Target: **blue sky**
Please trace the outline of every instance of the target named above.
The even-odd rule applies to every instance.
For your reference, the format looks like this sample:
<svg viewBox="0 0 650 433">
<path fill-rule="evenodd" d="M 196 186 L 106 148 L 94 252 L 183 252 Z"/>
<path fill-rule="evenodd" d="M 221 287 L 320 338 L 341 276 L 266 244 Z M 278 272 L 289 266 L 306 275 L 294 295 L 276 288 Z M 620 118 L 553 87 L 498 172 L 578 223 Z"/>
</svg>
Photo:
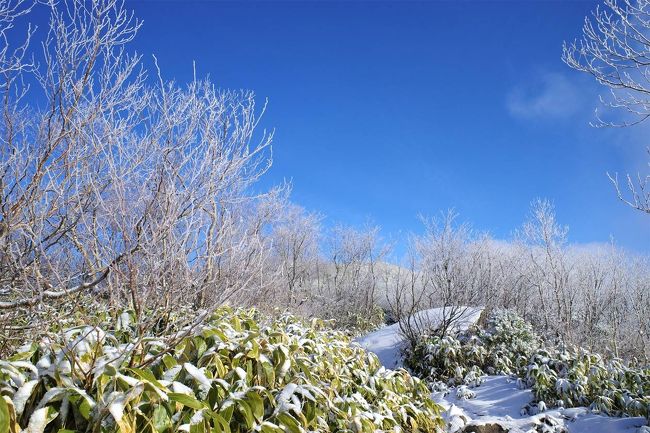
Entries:
<svg viewBox="0 0 650 433">
<path fill-rule="evenodd" d="M 327 216 L 326 223 L 340 222 L 358 225 L 370 220 L 381 226 L 385 236 L 421 230 L 417 214 L 431 215 L 452 207 L 476 228 L 504 239 L 525 220 L 530 201 L 539 196 L 554 201 L 560 222 L 569 225 L 572 242 L 607 242 L 612 235 L 620 246 L 642 252 L 650 252 L 650 218 L 619 203 L 605 173 L 646 170 L 649 125 L 628 129 L 596 129 L 588 126 L 603 89 L 560 62 L 562 40 L 578 37 L 584 17 L 596 6 L 595 2 L 305 2 L 179 2 L 131 1 L 127 3 L 145 23 L 134 45 L 143 55 L 156 54 L 165 79 L 190 80 L 194 60 L 198 75 L 209 75 L 219 87 L 251 89 L 269 102 L 262 126 L 275 129 L 274 166 L 264 182 L 273 184 L 289 178 L 293 183 L 293 201 Z"/>
</svg>

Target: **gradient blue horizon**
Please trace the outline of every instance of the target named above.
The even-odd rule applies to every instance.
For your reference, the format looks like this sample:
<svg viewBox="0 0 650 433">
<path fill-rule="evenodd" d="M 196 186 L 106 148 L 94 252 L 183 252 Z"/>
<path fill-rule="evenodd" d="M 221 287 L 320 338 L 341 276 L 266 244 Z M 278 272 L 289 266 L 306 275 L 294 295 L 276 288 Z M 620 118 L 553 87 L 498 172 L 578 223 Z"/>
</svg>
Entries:
<svg viewBox="0 0 650 433">
<path fill-rule="evenodd" d="M 650 253 L 650 217 L 619 203 L 605 172 L 643 171 L 647 158 L 644 150 L 647 127 L 625 130 L 606 130 L 589 127 L 601 88 L 561 63 L 562 42 L 579 36 L 583 20 L 598 3 L 589 1 L 563 2 L 178 2 L 130 1 L 126 3 L 145 23 L 133 46 L 149 61 L 155 53 L 165 78 L 185 82 L 193 75 L 193 61 L 198 76 L 209 75 L 218 87 L 255 90 L 261 106 L 267 97 L 269 102 L 261 127 L 275 129 L 274 165 L 263 181 L 266 186 L 292 179 L 294 203 L 325 215 L 327 225 L 339 222 L 359 226 L 369 220 L 381 226 L 385 237 L 422 229 L 417 214 L 432 215 L 452 207 L 476 228 L 504 240 L 525 220 L 531 200 L 541 196 L 555 202 L 559 222 L 570 226 L 569 239 L 577 243 L 608 242 L 612 236 L 617 244 L 633 251 Z"/>
</svg>

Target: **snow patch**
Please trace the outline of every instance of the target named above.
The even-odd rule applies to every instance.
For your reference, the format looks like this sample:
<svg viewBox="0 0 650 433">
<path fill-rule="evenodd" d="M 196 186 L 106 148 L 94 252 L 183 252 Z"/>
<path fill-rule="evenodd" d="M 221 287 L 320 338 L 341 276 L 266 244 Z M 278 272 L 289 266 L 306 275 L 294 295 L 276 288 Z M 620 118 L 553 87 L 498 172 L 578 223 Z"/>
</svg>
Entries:
<svg viewBox="0 0 650 433">
<path fill-rule="evenodd" d="M 575 433 L 637 433 L 647 422 L 641 417 L 616 418 L 593 413 L 586 408 L 555 409 L 545 410 L 533 415 L 522 413 L 522 408 L 533 405 L 533 393 L 528 389 L 520 389 L 515 379 L 505 376 L 488 376 L 483 384 L 472 389 L 475 395 L 471 400 L 458 395 L 453 388 L 447 393 L 433 393 L 432 398 L 445 409 L 443 416 L 447 423 L 447 432 L 452 433 L 460 431 L 468 425 L 498 424 L 511 433 L 558 433 L 562 432 Z"/>
</svg>

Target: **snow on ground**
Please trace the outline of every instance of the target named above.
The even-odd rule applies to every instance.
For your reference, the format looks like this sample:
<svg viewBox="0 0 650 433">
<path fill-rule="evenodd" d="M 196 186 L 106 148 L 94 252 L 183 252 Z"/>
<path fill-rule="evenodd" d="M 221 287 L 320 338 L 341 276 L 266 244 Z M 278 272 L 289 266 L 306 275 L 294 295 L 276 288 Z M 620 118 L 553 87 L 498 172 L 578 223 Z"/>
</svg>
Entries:
<svg viewBox="0 0 650 433">
<path fill-rule="evenodd" d="M 512 433 L 536 431 L 567 431 L 571 433 L 635 433 L 646 423 L 644 418 L 618 418 L 605 416 L 589 412 L 586 408 L 554 409 L 541 412 L 535 415 L 522 414 L 522 408 L 533 401 L 532 391 L 519 389 L 515 380 L 505 376 L 488 376 L 483 384 L 472 389 L 476 396 L 470 399 L 459 398 L 454 388 L 446 396 L 440 393 L 434 393 L 431 397 L 445 408 L 444 416 L 448 423 L 450 431 L 458 431 L 467 424 L 499 424 Z"/>
<path fill-rule="evenodd" d="M 404 337 L 400 334 L 399 323 L 381 328 L 363 337 L 354 340 L 365 349 L 376 354 L 383 366 L 392 369 L 402 367 L 402 362 L 400 353 L 406 342 Z M 417 312 L 410 320 L 414 320 L 416 323 L 434 328 L 440 323 L 445 315 L 449 315 L 449 311 L 442 308 L 435 308 Z M 481 308 L 464 307 L 454 327 L 458 330 L 466 330 L 468 327 L 477 322 L 483 309 Z"/>
<path fill-rule="evenodd" d="M 647 425 L 645 419 L 640 417 L 632 418 L 615 418 L 592 413 L 585 408 L 555 409 L 547 410 L 534 415 L 522 414 L 522 408 L 533 401 L 532 391 L 519 389 L 515 380 L 505 376 L 488 376 L 483 384 L 472 389 L 476 396 L 470 399 L 459 398 L 454 388 L 446 396 L 439 393 L 432 394 L 433 399 L 443 406 L 450 431 L 458 431 L 468 424 L 499 424 L 512 433 L 538 431 L 580 433 L 636 433 L 641 426 Z"/>
<path fill-rule="evenodd" d="M 468 399 L 462 396 L 463 392 L 458 393 L 458 389 L 452 387 L 447 394 L 439 393 L 432 394 L 432 398 L 446 410 L 443 415 L 447 422 L 449 432 L 460 432 L 466 425 L 499 424 L 511 433 L 650 433 L 640 430 L 646 423 L 645 418 L 615 418 L 592 413 L 585 408 L 553 409 L 544 411 L 534 415 L 527 414 L 521 410 L 534 400 L 531 390 L 519 389 L 515 380 L 505 376 L 488 376 L 480 386 L 471 389 L 475 396 Z M 399 332 L 399 325 L 395 324 L 380 329 L 356 340 L 365 349 L 375 353 L 386 368 L 402 367 L 400 351 L 406 342 Z M 464 319 L 461 328 L 465 329 L 478 320 L 482 309 L 470 309 Z M 439 321 L 442 313 L 441 309 L 432 309 L 418 313 L 434 324 Z"/>
<path fill-rule="evenodd" d="M 527 389 L 522 390 L 518 388 L 516 382 L 504 376 L 488 376 L 484 383 L 476 387 L 470 389 L 476 394 L 475 398 L 468 399 L 458 398 L 456 395 L 456 389 L 451 389 L 448 395 L 444 396 L 440 393 L 434 393 L 432 398 L 447 408 L 453 404 L 461 408 L 465 413 L 469 414 L 472 419 L 478 416 L 485 416 L 517 418 L 521 417 L 521 409 L 533 400 L 533 395 L 531 390 Z"/>
</svg>

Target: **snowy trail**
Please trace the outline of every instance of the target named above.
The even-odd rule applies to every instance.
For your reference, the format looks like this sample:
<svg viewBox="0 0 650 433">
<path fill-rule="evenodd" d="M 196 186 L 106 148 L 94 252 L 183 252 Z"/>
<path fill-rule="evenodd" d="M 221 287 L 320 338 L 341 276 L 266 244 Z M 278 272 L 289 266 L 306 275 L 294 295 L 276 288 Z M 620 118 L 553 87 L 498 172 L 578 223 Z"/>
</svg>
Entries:
<svg viewBox="0 0 650 433">
<path fill-rule="evenodd" d="M 522 413 L 522 409 L 534 400 L 531 390 L 519 389 L 515 380 L 505 376 L 488 376 L 480 386 L 471 389 L 475 396 L 469 399 L 457 395 L 457 388 L 451 388 L 447 394 L 439 393 L 432 394 L 432 398 L 446 410 L 443 415 L 447 422 L 449 433 L 459 432 L 467 425 L 498 424 L 511 433 L 650 433 L 644 418 L 617 418 L 595 414 L 584 408 L 556 409 L 547 410 L 534 415 Z M 359 345 L 376 354 L 383 365 L 388 368 L 398 368 L 402 366 L 400 351 L 406 341 L 399 333 L 399 326 L 395 324 L 380 329 L 356 340 Z M 481 313 L 481 309 L 474 309 L 463 321 L 462 327 L 466 328 L 477 321 Z M 433 309 L 421 312 L 432 324 L 441 317 L 441 309 Z"/>
<path fill-rule="evenodd" d="M 514 381 L 505 376 L 488 376 L 483 384 L 477 387 L 471 389 L 477 396 L 470 399 L 456 398 L 456 389 L 451 389 L 450 393 L 445 396 L 440 393 L 433 393 L 432 398 L 447 408 L 453 404 L 459 407 L 473 419 L 480 416 L 522 418 L 521 409 L 533 400 L 533 396 L 531 390 L 527 389 L 518 389 Z"/>
</svg>

